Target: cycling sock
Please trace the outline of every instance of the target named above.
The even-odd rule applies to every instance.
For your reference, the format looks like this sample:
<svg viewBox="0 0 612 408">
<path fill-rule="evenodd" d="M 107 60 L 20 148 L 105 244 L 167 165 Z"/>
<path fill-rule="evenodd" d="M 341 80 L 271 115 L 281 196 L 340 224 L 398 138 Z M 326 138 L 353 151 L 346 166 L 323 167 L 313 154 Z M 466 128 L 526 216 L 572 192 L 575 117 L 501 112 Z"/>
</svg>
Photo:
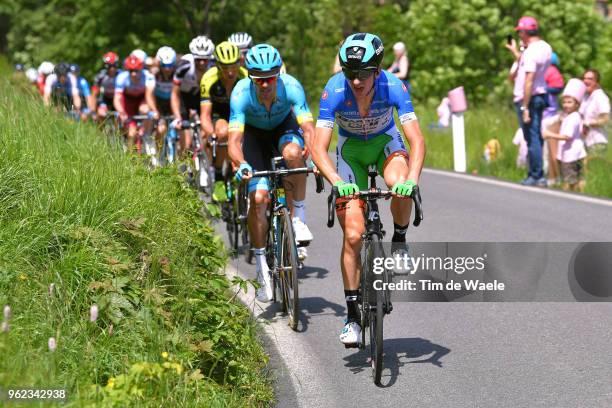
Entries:
<svg viewBox="0 0 612 408">
<path fill-rule="evenodd" d="M 360 322 L 358 304 L 357 299 L 359 290 L 344 290 L 347 307 L 347 319 L 349 322 L 351 321 Z"/>
<path fill-rule="evenodd" d="M 266 251 L 265 247 L 263 248 L 254 248 L 253 250 L 256 263 L 256 270 L 259 271 L 267 272 L 269 270 L 266 259 Z"/>
<path fill-rule="evenodd" d="M 294 217 L 298 217 L 302 222 L 303 223 L 305 223 L 305 209 L 306 205 L 305 204 L 305 200 L 297 201 L 298 200 L 293 200 Z"/>
<path fill-rule="evenodd" d="M 404 226 L 401 226 L 395 223 L 394 224 L 394 234 L 392 238 L 392 242 L 406 242 L 406 232 L 408 228 L 408 224 Z"/>
</svg>

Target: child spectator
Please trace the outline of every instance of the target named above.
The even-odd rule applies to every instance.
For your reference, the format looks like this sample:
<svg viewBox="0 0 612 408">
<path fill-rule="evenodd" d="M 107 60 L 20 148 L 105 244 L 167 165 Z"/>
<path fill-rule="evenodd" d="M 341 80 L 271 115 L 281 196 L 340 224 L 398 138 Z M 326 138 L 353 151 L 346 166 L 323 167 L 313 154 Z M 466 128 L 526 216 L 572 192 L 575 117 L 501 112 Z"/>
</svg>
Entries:
<svg viewBox="0 0 612 408">
<path fill-rule="evenodd" d="M 528 147 L 523 134 L 522 128 L 519 127 L 515 133 L 512 143 L 518 147 L 518 151 L 516 160 L 516 164 L 517 168 L 525 168 L 527 164 Z"/>
<path fill-rule="evenodd" d="M 558 134 L 546 128 L 544 137 L 547 139 L 553 138 L 559 140 L 557 159 L 561 162 L 562 188 L 566 190 L 583 192 L 585 185 L 583 166 L 583 160 L 586 156 L 585 145 L 581 137 L 582 129 L 582 119 L 578 110 L 586 92 L 586 86 L 580 79 L 572 78 L 567 84 L 562 94 L 562 105 L 564 117 Z"/>
</svg>

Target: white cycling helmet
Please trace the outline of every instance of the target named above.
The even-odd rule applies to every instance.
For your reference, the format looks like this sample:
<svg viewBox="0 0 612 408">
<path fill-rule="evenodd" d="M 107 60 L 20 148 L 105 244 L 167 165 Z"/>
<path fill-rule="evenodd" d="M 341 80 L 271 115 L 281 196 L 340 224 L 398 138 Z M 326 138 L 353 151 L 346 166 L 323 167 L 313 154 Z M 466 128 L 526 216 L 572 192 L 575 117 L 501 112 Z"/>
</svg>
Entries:
<svg viewBox="0 0 612 408">
<path fill-rule="evenodd" d="M 165 67 L 174 66 L 176 62 L 177 57 L 176 53 L 174 49 L 168 46 L 162 46 L 157 52 L 156 57 L 160 62 L 161 66 Z"/>
<path fill-rule="evenodd" d="M 147 58 L 147 56 L 146 52 L 141 49 L 135 49 L 137 50 L 133 50 L 130 55 L 132 55 L 138 58 L 144 64 Z"/>
<path fill-rule="evenodd" d="M 25 74 L 28 79 L 31 83 L 35 83 L 37 81 L 38 77 L 38 71 L 34 68 L 30 68 L 26 70 Z"/>
<path fill-rule="evenodd" d="M 40 64 L 38 71 L 39 73 L 45 75 L 50 75 L 54 70 L 54 64 L 48 61 L 45 61 Z"/>
<path fill-rule="evenodd" d="M 198 58 L 205 59 L 212 58 L 213 53 L 215 47 L 213 43 L 208 37 L 204 36 L 200 36 L 193 38 L 189 45 L 189 49 L 194 58 Z"/>
<path fill-rule="evenodd" d="M 250 48 L 252 45 L 252 38 L 248 33 L 244 32 L 239 32 L 233 34 L 228 37 L 228 41 L 234 44 L 240 49 L 242 50 Z"/>
</svg>

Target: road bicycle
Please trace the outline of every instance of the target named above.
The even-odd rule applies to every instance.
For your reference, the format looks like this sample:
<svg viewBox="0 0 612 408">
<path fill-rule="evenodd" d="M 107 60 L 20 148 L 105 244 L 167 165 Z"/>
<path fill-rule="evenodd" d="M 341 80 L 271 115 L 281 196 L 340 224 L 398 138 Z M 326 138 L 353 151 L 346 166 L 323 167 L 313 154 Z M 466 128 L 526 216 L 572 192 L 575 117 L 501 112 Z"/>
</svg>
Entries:
<svg viewBox="0 0 612 408">
<path fill-rule="evenodd" d="M 167 131 L 163 138 L 162 149 L 161 147 L 159 161 L 161 166 L 164 166 L 172 164 L 177 160 L 177 149 L 178 133 L 176 129 L 176 126 L 173 122 L 174 116 L 165 116 L 161 118 L 166 121 L 167 127 Z"/>
<path fill-rule="evenodd" d="M 377 200 L 382 199 L 389 199 L 396 195 L 390 191 L 384 191 L 377 187 L 376 182 L 377 171 L 374 167 L 368 170 L 370 190 L 360 191 L 354 196 L 366 202 L 366 210 L 365 217 L 366 227 L 362 239 L 362 265 L 358 298 L 359 309 L 361 317 L 360 323 L 361 329 L 361 342 L 355 346 L 346 345 L 347 348 L 352 347 L 366 348 L 366 338 L 369 339 L 370 358 L 374 383 L 379 386 L 383 367 L 383 322 L 385 314 L 390 314 L 393 308 L 388 288 L 385 284 L 391 282 L 390 272 L 385 269 L 381 274 L 374 274 L 374 260 L 384 258 L 385 254 L 382 242 L 385 233 L 380 217 Z M 334 224 L 335 210 L 347 205 L 347 201 L 336 202 L 339 196 L 337 187 L 333 187 L 328 200 L 328 220 L 327 225 L 330 229 Z M 414 227 L 419 226 L 423 218 L 422 205 L 419 187 L 415 186 L 411 195 L 415 208 Z M 374 289 L 374 283 L 377 279 L 382 281 L 380 286 L 384 289 L 378 290 Z"/>
<path fill-rule="evenodd" d="M 280 298 L 282 305 L 281 310 L 288 315 L 288 325 L 296 331 L 299 320 L 299 290 L 298 275 L 299 263 L 296 242 L 289 207 L 287 206 L 283 178 L 292 175 L 313 173 L 313 169 L 308 167 L 288 169 L 284 167 L 282 157 L 274 157 L 272 161 L 272 170 L 266 171 L 254 171 L 251 177 L 267 177 L 271 183 L 269 192 L 271 203 L 268 215 L 269 225 L 266 248 L 267 261 L 272 279 L 273 289 L 273 299 L 274 303 Z M 323 190 L 323 182 L 321 176 L 317 174 L 315 178 L 317 194 Z"/>
<path fill-rule="evenodd" d="M 192 121 L 188 120 L 181 121 L 181 125 L 182 129 L 193 129 L 192 142 L 192 157 L 193 169 L 190 165 L 187 170 L 189 182 L 200 191 L 210 197 L 212 196 L 212 181 L 210 175 L 210 163 L 200 138 L 200 122 L 198 118 Z"/>
</svg>

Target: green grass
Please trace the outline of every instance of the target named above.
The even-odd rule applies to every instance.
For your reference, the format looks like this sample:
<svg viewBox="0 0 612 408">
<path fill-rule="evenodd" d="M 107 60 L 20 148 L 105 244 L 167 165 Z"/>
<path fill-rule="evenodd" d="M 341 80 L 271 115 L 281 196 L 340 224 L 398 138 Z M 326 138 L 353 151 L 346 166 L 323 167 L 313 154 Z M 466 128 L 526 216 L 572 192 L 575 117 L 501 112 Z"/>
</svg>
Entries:
<svg viewBox="0 0 612 408">
<path fill-rule="evenodd" d="M 227 278 L 217 272 L 225 261 L 223 247 L 200 212 L 201 203 L 172 168 L 151 172 L 110 147 L 104 137 L 91 126 L 76 124 L 46 110 L 38 99 L 3 78 L 0 82 L 0 307 L 11 305 L 10 331 L 0 334 L 0 387 L 67 388 L 69 406 L 191 406 L 222 407 L 265 406 L 274 399 L 266 369 L 267 357 L 257 339 L 256 327 L 247 309 L 234 299 Z M 100 308 L 98 320 L 89 322 L 89 309 L 95 303 Z M 47 346 L 51 336 L 58 342 L 54 353 Z M 49 294 L 50 284 L 56 288 Z"/>
<path fill-rule="evenodd" d="M 516 159 L 518 148 L 511 143 L 518 126 L 517 118 L 513 110 L 505 106 L 478 106 L 469 108 L 465 115 L 465 128 L 467 163 L 467 173 L 491 176 L 511 181 L 518 182 L 526 177 L 526 169 L 520 169 L 516 167 Z M 428 107 L 421 105 L 416 101 L 415 105 L 421 128 L 425 138 L 427 151 L 426 155 L 425 166 L 429 167 L 449 170 L 453 170 L 453 151 L 452 134 L 450 129 L 436 131 L 429 129 L 428 125 L 437 122 L 436 107 Z M 589 164 L 589 168 L 586 178 L 586 184 L 585 193 L 591 195 L 612 198 L 612 178 L 609 173 L 612 169 L 612 148 L 608 148 L 606 158 L 592 160 Z M 501 151 L 496 160 L 488 163 L 483 158 L 484 145 L 490 140 L 495 138 L 500 142 Z M 337 140 L 337 125 L 330 147 L 330 151 L 334 151 Z M 318 113 L 318 103 L 313 103 L 313 111 L 315 118 Z M 396 123 L 400 123 L 396 115 Z"/>
</svg>

